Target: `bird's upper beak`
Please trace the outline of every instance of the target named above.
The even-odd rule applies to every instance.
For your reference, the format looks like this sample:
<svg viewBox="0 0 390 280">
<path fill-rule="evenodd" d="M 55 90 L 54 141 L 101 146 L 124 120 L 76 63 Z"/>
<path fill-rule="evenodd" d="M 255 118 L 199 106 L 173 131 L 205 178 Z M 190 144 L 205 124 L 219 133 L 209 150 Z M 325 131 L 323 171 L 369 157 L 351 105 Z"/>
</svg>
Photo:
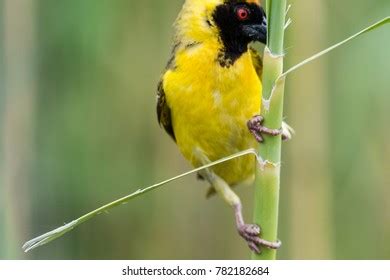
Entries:
<svg viewBox="0 0 390 280">
<path fill-rule="evenodd" d="M 267 21 L 265 17 L 264 16 L 263 22 L 260 24 L 252 24 L 243 26 L 243 31 L 252 41 L 256 41 L 266 44 L 267 38 Z"/>
</svg>

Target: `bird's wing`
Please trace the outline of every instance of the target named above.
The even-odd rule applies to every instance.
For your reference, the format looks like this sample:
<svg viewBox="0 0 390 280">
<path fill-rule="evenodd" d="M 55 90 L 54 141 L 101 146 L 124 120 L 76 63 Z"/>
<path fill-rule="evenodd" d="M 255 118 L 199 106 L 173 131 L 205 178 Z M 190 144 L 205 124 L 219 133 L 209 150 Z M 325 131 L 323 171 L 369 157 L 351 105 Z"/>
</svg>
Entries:
<svg viewBox="0 0 390 280">
<path fill-rule="evenodd" d="M 158 85 L 157 96 L 157 115 L 159 124 L 164 127 L 164 128 L 168 134 L 172 137 L 175 142 L 176 140 L 172 124 L 171 114 L 171 110 L 168 105 L 166 101 L 166 97 L 163 85 L 163 81 L 161 80 Z"/>
<path fill-rule="evenodd" d="M 262 58 L 257 50 L 253 48 L 250 48 L 250 50 L 252 58 L 253 64 L 260 79 L 261 80 L 262 80 L 263 66 L 263 62 Z"/>
</svg>

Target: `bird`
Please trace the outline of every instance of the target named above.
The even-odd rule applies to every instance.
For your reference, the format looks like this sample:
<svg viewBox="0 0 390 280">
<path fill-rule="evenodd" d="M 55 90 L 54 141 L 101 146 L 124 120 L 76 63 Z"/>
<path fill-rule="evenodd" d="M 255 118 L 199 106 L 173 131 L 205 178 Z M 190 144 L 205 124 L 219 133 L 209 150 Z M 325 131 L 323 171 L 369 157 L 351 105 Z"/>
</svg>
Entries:
<svg viewBox="0 0 390 280">
<path fill-rule="evenodd" d="M 262 99 L 262 56 L 253 48 L 251 43 L 259 42 L 265 44 L 267 39 L 267 19 L 259 0 L 186 0 L 174 25 L 173 47 L 170 58 L 158 84 L 157 91 L 157 115 L 159 123 L 175 142 L 183 155 L 195 168 L 244 150 L 257 147 L 263 140 L 263 134 L 268 134 L 276 137 L 282 135 L 288 137 L 289 133 L 281 129 L 270 129 L 264 126 L 260 110 Z M 216 166 L 200 172 L 199 177 L 209 182 L 213 191 L 220 195 L 233 209 L 237 231 L 253 252 L 260 253 L 262 246 L 277 250 L 281 245 L 281 241 L 270 241 L 260 238 L 260 225 L 245 223 L 242 212 L 242 203 L 232 188 L 238 184 L 253 181 L 255 170 L 255 157 L 251 154 Z"/>
</svg>

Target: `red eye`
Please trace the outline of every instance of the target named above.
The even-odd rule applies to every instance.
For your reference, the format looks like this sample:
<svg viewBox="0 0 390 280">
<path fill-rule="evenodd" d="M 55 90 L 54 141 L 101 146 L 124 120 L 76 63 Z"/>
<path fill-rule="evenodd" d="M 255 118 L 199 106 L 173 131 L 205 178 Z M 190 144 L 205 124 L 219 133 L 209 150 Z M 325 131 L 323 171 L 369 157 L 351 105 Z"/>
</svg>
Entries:
<svg viewBox="0 0 390 280">
<path fill-rule="evenodd" d="M 242 8 L 238 8 L 236 11 L 237 16 L 239 20 L 244 21 L 242 20 L 247 20 L 249 17 L 250 12 L 249 11 L 247 8 L 241 7 Z"/>
</svg>

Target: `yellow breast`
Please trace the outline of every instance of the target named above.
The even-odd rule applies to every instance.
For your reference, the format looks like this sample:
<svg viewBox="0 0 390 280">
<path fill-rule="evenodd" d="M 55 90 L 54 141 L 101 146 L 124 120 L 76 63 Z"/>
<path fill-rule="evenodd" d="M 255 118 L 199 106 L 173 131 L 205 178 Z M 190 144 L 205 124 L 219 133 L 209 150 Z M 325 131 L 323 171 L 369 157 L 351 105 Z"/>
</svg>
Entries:
<svg viewBox="0 0 390 280">
<path fill-rule="evenodd" d="M 175 69 L 168 70 L 163 77 L 164 87 L 168 105 L 171 109 L 172 122 L 178 146 L 185 157 L 195 166 L 202 165 L 194 155 L 194 151 L 199 150 L 209 159 L 213 161 L 243 150 L 257 146 L 256 142 L 248 130 L 246 123 L 250 118 L 259 113 L 261 102 L 261 82 L 254 68 L 250 52 L 244 53 L 231 67 L 221 67 L 217 60 L 218 50 L 218 43 L 208 42 L 177 53 Z M 230 184 L 235 184 L 248 179 L 253 173 L 254 164 L 253 157 L 248 156 L 218 166 L 213 169 L 215 173 L 224 179 Z"/>
</svg>

